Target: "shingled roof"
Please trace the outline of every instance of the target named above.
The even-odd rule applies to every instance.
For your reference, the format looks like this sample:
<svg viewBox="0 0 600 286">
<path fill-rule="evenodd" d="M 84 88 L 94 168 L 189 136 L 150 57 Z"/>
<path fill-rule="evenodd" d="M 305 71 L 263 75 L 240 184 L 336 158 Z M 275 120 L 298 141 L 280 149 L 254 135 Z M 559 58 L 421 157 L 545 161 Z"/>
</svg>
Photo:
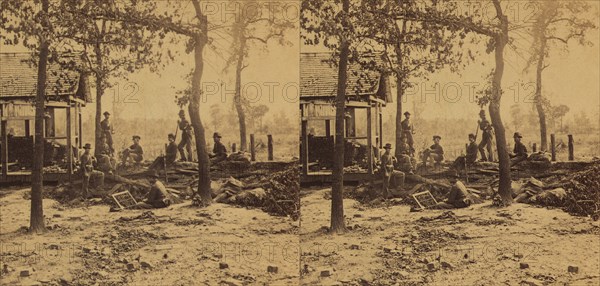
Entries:
<svg viewBox="0 0 600 286">
<path fill-rule="evenodd" d="M 0 99 L 11 99 L 36 97 L 37 73 L 37 67 L 31 63 L 31 55 L 28 53 L 0 53 Z M 63 68 L 57 63 L 48 63 L 47 72 L 46 97 L 51 98 L 65 99 L 69 96 L 74 96 L 86 101 L 90 100 L 87 79 L 80 73 L 76 71 Z M 72 57 L 75 62 L 81 61 L 76 55 L 63 56 L 63 58 Z"/>
<path fill-rule="evenodd" d="M 331 53 L 301 53 L 300 62 L 300 98 L 307 99 L 322 97 L 335 97 L 337 93 L 337 85 L 338 71 L 337 67 L 330 64 Z M 363 97 L 374 96 L 384 100 L 390 102 L 389 88 L 387 78 L 377 71 L 366 69 L 356 62 L 349 65 L 346 93 L 347 97 Z M 376 56 L 372 56 L 373 61 L 380 64 L 382 60 Z"/>
</svg>

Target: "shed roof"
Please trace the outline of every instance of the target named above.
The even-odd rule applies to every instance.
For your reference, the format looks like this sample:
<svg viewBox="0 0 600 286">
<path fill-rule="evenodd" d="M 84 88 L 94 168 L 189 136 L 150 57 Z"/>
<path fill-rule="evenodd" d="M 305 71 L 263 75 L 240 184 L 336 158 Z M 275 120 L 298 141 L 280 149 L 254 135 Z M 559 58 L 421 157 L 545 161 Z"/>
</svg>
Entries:
<svg viewBox="0 0 600 286">
<path fill-rule="evenodd" d="M 32 62 L 30 53 L 0 53 L 0 99 L 12 99 L 34 97 L 36 96 L 37 77 L 37 68 Z M 46 96 L 51 99 L 56 96 L 59 100 L 69 96 L 74 96 L 86 101 L 89 100 L 89 93 L 87 80 L 83 74 L 77 71 L 65 68 L 56 63 L 49 63 L 47 67 L 47 73 Z M 81 59 L 75 55 L 63 55 L 60 59 L 67 59 L 71 58 L 75 64 L 80 63 Z"/>
<path fill-rule="evenodd" d="M 319 97 L 335 97 L 337 93 L 337 87 L 338 69 L 330 63 L 332 53 L 301 53 L 300 62 L 300 98 L 308 99 Z M 346 92 L 347 97 L 356 96 L 375 96 L 390 103 L 388 81 L 385 75 L 378 71 L 366 69 L 358 63 L 350 63 L 347 74 L 348 78 Z M 378 65 L 382 64 L 382 59 L 375 54 L 370 56 L 363 56 L 362 60 L 371 58 Z"/>
</svg>

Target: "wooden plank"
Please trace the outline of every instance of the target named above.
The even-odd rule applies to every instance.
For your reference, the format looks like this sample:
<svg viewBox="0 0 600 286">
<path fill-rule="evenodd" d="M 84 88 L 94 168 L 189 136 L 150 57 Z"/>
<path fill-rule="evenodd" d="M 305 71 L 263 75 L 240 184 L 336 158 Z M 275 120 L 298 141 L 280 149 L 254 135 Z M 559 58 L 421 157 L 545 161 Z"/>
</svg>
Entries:
<svg viewBox="0 0 600 286">
<path fill-rule="evenodd" d="M 254 134 L 250 134 L 250 145 L 251 157 L 251 161 L 256 161 L 255 146 L 255 141 Z"/>
<path fill-rule="evenodd" d="M 304 121 L 301 121 L 301 156 L 302 172 L 305 176 L 308 172 L 308 136 L 307 127 L 308 123 L 306 120 L 302 120 Z"/>
<path fill-rule="evenodd" d="M 3 180 L 7 180 L 8 174 L 8 147 L 7 126 L 7 122 L 6 120 L 2 120 L 0 124 L 1 128 L 0 134 L 1 136 L 1 142 L 2 172 L 2 176 Z"/>
<path fill-rule="evenodd" d="M 68 178 L 69 182 L 72 182 L 73 166 L 72 135 L 72 123 L 71 125 L 72 117 L 70 104 L 69 106 L 66 110 L 67 140 L 67 150 L 66 154 L 67 158 L 67 164 L 68 164 L 67 168 Z"/>
<path fill-rule="evenodd" d="M 573 161 L 574 159 L 574 144 L 573 135 L 569 134 L 568 137 L 568 147 L 569 155 L 568 159 L 569 161 Z"/>
<path fill-rule="evenodd" d="M 328 139 L 331 135 L 331 121 L 330 119 L 326 119 L 325 122 L 325 132 L 327 138 L 328 136 Z"/>
<path fill-rule="evenodd" d="M 372 112 L 371 107 L 368 107 L 367 110 L 367 149 L 368 147 L 367 156 L 368 170 L 368 174 L 373 174 L 373 154 L 372 133 Z"/>
<path fill-rule="evenodd" d="M 273 139 L 271 134 L 269 134 L 267 135 L 268 143 L 268 159 L 269 161 L 273 161 Z"/>
<path fill-rule="evenodd" d="M 27 137 L 31 136 L 30 125 L 30 120 L 25 120 L 24 123 L 25 133 L 25 137 Z"/>
</svg>

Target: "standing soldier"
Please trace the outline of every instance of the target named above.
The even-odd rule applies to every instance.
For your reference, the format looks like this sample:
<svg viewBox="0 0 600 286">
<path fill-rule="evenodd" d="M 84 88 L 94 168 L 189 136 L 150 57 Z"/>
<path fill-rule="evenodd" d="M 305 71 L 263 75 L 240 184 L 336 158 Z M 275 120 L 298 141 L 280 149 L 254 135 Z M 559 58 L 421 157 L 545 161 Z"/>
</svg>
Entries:
<svg viewBox="0 0 600 286">
<path fill-rule="evenodd" d="M 110 115 L 112 115 L 108 112 L 106 110 L 103 114 L 105 118 L 101 122 L 101 127 L 102 137 L 105 137 L 111 153 L 114 152 L 112 134 L 114 134 L 114 131 L 111 123 L 110 122 Z"/>
<path fill-rule="evenodd" d="M 180 153 L 181 161 L 192 161 L 192 150 L 191 141 L 192 137 L 191 133 L 192 131 L 192 127 L 185 117 L 185 113 L 184 110 L 180 110 L 179 113 L 180 120 L 178 122 L 178 127 L 181 132 L 181 140 L 178 145 L 178 149 Z M 185 155 L 185 151 L 187 151 L 188 155 Z"/>
<path fill-rule="evenodd" d="M 486 118 L 486 112 L 482 109 L 479 114 L 481 119 L 478 122 L 479 128 L 482 132 L 482 139 L 478 146 L 479 151 L 481 155 L 481 161 L 487 161 L 492 159 L 491 152 L 492 154 L 492 141 L 493 131 L 492 127 L 490 123 Z M 486 156 L 485 148 L 487 150 L 488 156 Z"/>
<path fill-rule="evenodd" d="M 415 151 L 414 146 L 414 142 L 413 138 L 414 130 L 413 125 L 410 121 L 410 117 L 411 115 L 407 110 L 405 113 L 404 111 L 405 118 L 402 122 L 401 124 L 402 128 L 402 136 L 406 138 L 408 140 L 406 140 L 410 148 L 410 152 L 411 156 L 413 156 Z"/>
<path fill-rule="evenodd" d="M 389 152 L 392 148 L 391 144 L 387 143 L 384 148 L 385 150 L 384 154 L 381 157 L 381 162 L 380 171 L 383 178 L 383 194 L 386 200 L 389 196 L 389 192 L 390 182 L 394 173 L 394 165 L 396 162 L 396 158 Z"/>
</svg>

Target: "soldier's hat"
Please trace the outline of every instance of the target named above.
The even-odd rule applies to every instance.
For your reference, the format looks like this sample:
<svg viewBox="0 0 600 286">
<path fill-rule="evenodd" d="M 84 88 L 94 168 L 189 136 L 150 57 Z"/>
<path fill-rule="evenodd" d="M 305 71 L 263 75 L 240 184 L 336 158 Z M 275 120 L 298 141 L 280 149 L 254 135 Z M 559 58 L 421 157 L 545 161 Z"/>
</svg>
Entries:
<svg viewBox="0 0 600 286">
<path fill-rule="evenodd" d="M 86 143 L 83 148 L 86 149 L 91 149 L 92 148 L 90 143 Z"/>
<path fill-rule="evenodd" d="M 134 135 L 132 138 L 134 141 L 136 138 L 141 140 L 141 137 L 137 135 Z"/>
<path fill-rule="evenodd" d="M 384 149 L 392 149 L 392 145 L 389 143 L 387 143 L 384 147 Z"/>
<path fill-rule="evenodd" d="M 168 138 L 175 138 L 175 135 L 173 133 L 169 133 L 168 136 Z"/>
<path fill-rule="evenodd" d="M 218 133 L 220 132 L 216 132 L 213 134 L 213 138 L 222 138 L 222 136 Z"/>
<path fill-rule="evenodd" d="M 106 111 L 102 114 L 105 115 L 112 115 L 107 111 Z"/>
<path fill-rule="evenodd" d="M 469 136 L 467 137 L 472 138 L 476 138 L 474 134 L 471 133 L 467 135 Z"/>
<path fill-rule="evenodd" d="M 515 132 L 513 138 L 522 138 L 522 134 L 521 136 L 520 132 Z"/>
<path fill-rule="evenodd" d="M 484 109 L 481 109 L 479 113 L 479 115 L 486 115 L 486 113 Z"/>
<path fill-rule="evenodd" d="M 433 138 L 433 140 L 437 139 L 435 138 L 442 139 L 441 136 L 437 135 L 434 135 Z"/>
<path fill-rule="evenodd" d="M 407 111 L 402 114 L 406 115 L 411 115 L 411 113 Z"/>
<path fill-rule="evenodd" d="M 185 111 L 182 109 L 181 109 L 178 114 L 181 115 L 185 115 Z"/>
</svg>

